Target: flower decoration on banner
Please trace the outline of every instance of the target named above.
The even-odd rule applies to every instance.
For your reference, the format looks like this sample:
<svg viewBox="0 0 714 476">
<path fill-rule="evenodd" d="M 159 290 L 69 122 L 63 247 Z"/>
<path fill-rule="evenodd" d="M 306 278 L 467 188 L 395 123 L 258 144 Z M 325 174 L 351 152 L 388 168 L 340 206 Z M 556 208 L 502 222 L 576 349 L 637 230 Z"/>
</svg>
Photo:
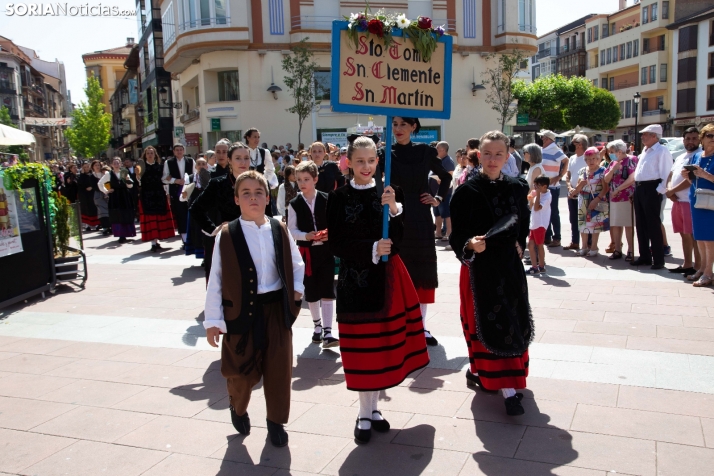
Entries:
<svg viewBox="0 0 714 476">
<path fill-rule="evenodd" d="M 387 13 L 383 10 L 379 10 L 376 14 L 372 14 L 368 7 L 364 12 L 352 14 L 345 18 L 348 22 L 348 38 L 357 47 L 360 32 L 375 35 L 383 41 L 385 47 L 390 47 L 394 42 L 393 33 L 396 29 L 401 30 L 403 36 L 411 41 L 424 62 L 429 62 L 437 46 L 437 40 L 446 33 L 445 26 L 434 27 L 431 17 L 419 16 L 416 20 L 411 20 L 404 14 Z"/>
</svg>

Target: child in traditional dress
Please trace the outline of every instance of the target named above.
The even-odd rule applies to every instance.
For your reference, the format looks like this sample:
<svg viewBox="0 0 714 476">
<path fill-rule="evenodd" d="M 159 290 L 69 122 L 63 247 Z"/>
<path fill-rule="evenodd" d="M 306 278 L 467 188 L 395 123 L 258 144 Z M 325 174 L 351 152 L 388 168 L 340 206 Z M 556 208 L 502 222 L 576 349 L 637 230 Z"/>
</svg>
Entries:
<svg viewBox="0 0 714 476">
<path fill-rule="evenodd" d="M 332 324 L 334 312 L 334 258 L 327 244 L 327 210 L 328 194 L 315 189 L 318 179 L 318 167 L 313 161 L 303 161 L 296 167 L 295 172 L 300 193 L 290 203 L 288 209 L 288 229 L 297 243 L 306 265 L 304 282 L 305 288 L 305 300 L 307 301 L 314 325 L 313 343 L 322 344 L 323 348 L 337 347 L 340 341 L 332 336 Z"/>
<path fill-rule="evenodd" d="M 265 176 L 255 171 L 249 171 L 237 176 L 235 186 L 235 201 L 241 211 L 241 217 L 223 226 L 216 238 L 206 298 L 204 325 L 209 345 L 218 347 L 219 335 L 223 334 L 221 357 L 221 371 L 227 382 L 232 422 L 238 432 L 245 435 L 250 433 L 250 421 L 247 410 L 253 388 L 262 378 L 267 410 L 267 427 L 271 442 L 274 446 L 285 446 L 288 442 L 288 436 L 283 427 L 289 416 L 293 352 L 291 328 L 299 312 L 303 286 L 304 265 L 297 246 L 285 227 L 278 221 L 264 215 L 269 191 Z"/>
<path fill-rule="evenodd" d="M 354 435 L 357 443 L 368 443 L 372 430 L 385 433 L 391 427 L 377 408 L 378 391 L 399 385 L 409 373 L 428 365 L 429 360 L 417 293 L 397 250 L 403 234 L 402 217 L 402 190 L 387 186 L 382 194 L 377 192 L 374 176 L 378 161 L 375 143 L 368 137 L 358 137 L 350 145 L 348 151 L 349 166 L 354 172 L 354 178 L 346 185 L 330 193 L 327 210 L 327 226 L 330 237 L 328 243 L 333 254 L 341 259 L 337 291 L 337 320 L 341 341 L 340 346 L 347 389 L 359 392 L 359 410 Z M 389 238 L 381 239 L 384 204 L 389 205 Z M 384 256 L 389 256 L 386 262 L 380 259 Z"/>
</svg>

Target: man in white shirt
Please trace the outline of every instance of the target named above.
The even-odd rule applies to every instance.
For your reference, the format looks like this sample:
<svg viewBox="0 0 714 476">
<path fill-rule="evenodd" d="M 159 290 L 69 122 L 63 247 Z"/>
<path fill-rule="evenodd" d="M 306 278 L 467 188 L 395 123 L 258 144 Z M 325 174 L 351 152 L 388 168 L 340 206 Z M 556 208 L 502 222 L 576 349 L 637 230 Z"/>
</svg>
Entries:
<svg viewBox="0 0 714 476">
<path fill-rule="evenodd" d="M 634 197 L 634 203 L 638 244 L 640 254 L 639 258 L 630 263 L 634 266 L 651 265 L 651 269 L 658 270 L 664 268 L 664 245 L 660 215 L 660 208 L 667 186 L 667 181 L 672 168 L 673 162 L 671 154 L 667 148 L 659 143 L 662 133 L 662 126 L 655 124 L 646 127 L 640 131 L 642 143 L 645 147 L 641 154 L 634 174 L 636 186 Z"/>
<path fill-rule="evenodd" d="M 169 192 L 171 204 L 172 214 L 175 226 L 182 237 L 183 244 L 181 249 L 185 249 L 185 244 L 187 236 L 188 206 L 186 202 L 181 202 L 180 199 L 182 189 L 185 182 L 185 174 L 191 175 L 194 174 L 194 161 L 190 158 L 184 158 L 185 149 L 182 144 L 178 143 L 173 145 L 173 151 L 174 157 L 170 158 L 164 162 L 163 175 L 163 183 L 169 185 Z"/>
<path fill-rule="evenodd" d="M 683 137 L 684 146 L 687 152 L 677 158 L 672 169 L 665 194 L 673 202 L 671 214 L 674 232 L 681 235 L 684 258 L 684 263 L 676 268 L 668 270 L 672 273 L 682 273 L 685 277 L 695 273 L 699 268 L 700 256 L 697 244 L 693 237 L 692 217 L 690 206 L 689 193 L 691 182 L 681 176 L 684 166 L 691 164 L 691 158 L 696 154 L 701 152 L 699 130 L 693 126 L 685 130 Z M 692 254 L 694 254 L 694 264 L 692 260 Z"/>
<path fill-rule="evenodd" d="M 561 225 L 558 205 L 560 192 L 560 181 L 568 170 L 568 158 L 558 146 L 555 142 L 556 137 L 555 133 L 549 130 L 546 130 L 537 134 L 541 137 L 543 142 L 542 155 L 542 166 L 546 175 L 550 178 L 551 182 L 549 189 L 552 197 L 550 225 L 547 230 L 546 235 L 545 244 L 550 247 L 556 247 L 561 245 Z"/>
<path fill-rule="evenodd" d="M 586 166 L 584 155 L 585 151 L 588 147 L 588 137 L 582 134 L 577 134 L 572 137 L 571 142 L 575 148 L 575 154 L 570 157 L 566 174 L 566 182 L 568 190 L 568 198 L 569 220 L 571 227 L 571 244 L 563 249 L 576 250 L 580 249 L 579 243 L 580 235 L 578 225 L 578 198 L 570 198 L 570 193 L 577 187 L 579 171 Z"/>
<path fill-rule="evenodd" d="M 268 183 L 271 190 L 278 188 L 279 182 L 275 172 L 275 168 L 270 151 L 259 147 L 260 136 L 260 131 L 256 128 L 249 128 L 244 135 L 245 142 L 249 149 L 250 161 L 251 162 L 250 169 L 255 170 L 264 175 Z M 277 211 L 277 207 L 274 211 L 272 205 L 273 200 L 269 200 L 266 210 L 266 215 L 273 216 Z"/>
<path fill-rule="evenodd" d="M 506 163 L 502 169 L 502 173 L 510 177 L 518 177 L 520 173 L 517 164 L 517 160 L 513 154 L 509 154 L 509 157 Z"/>
</svg>

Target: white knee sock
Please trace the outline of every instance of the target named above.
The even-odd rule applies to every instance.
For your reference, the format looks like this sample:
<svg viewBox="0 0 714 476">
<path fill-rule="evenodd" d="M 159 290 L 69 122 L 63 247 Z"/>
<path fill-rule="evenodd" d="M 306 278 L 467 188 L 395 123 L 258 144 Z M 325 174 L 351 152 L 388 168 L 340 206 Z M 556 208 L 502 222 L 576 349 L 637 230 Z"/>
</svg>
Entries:
<svg viewBox="0 0 714 476">
<path fill-rule="evenodd" d="M 501 391 L 504 398 L 508 398 L 512 397 L 516 395 L 516 393 L 515 389 L 511 388 L 502 388 Z"/>
<path fill-rule="evenodd" d="M 420 309 L 422 316 L 423 328 L 424 326 L 425 333 L 427 337 L 431 337 L 431 334 L 426 330 L 427 310 L 427 304 L 420 304 Z"/>
<path fill-rule="evenodd" d="M 322 334 L 322 324 L 320 316 L 320 300 L 315 302 L 308 302 L 308 306 L 311 314 L 314 325 L 314 333 L 318 333 Z"/>
<path fill-rule="evenodd" d="M 160 242 L 159 241 L 158 239 L 154 239 L 153 241 L 152 239 L 152 245 L 156 245 Z"/>
<path fill-rule="evenodd" d="M 372 419 L 373 394 L 374 392 L 369 391 L 367 392 L 359 392 L 359 406 L 358 417 L 363 418 Z M 371 429 L 371 421 L 359 421 L 358 426 L 361 429 Z"/>
<path fill-rule="evenodd" d="M 321 300 L 321 309 L 323 324 L 323 329 L 325 329 L 325 337 L 332 337 L 332 327 L 334 311 L 334 300 Z"/>
<path fill-rule="evenodd" d="M 372 404 L 372 417 L 371 415 L 372 420 L 384 420 L 384 419 L 381 414 L 377 413 L 378 409 L 379 393 L 379 391 L 375 391 L 371 393 L 373 393 Z"/>
</svg>

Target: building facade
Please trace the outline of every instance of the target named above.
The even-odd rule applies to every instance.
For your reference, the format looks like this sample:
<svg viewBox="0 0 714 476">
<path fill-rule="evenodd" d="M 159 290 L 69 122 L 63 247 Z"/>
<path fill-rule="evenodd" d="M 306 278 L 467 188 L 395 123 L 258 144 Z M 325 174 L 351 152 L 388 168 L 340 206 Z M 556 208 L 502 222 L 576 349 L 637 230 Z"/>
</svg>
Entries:
<svg viewBox="0 0 714 476">
<path fill-rule="evenodd" d="M 142 147 L 143 119 L 139 114 L 139 94 L 141 87 L 139 80 L 139 47 L 137 43 L 131 50 L 124 64 L 125 73 L 116 85 L 116 89 L 110 100 L 112 117 L 111 144 L 117 155 L 123 158 L 130 158 L 139 159 Z"/>
<path fill-rule="evenodd" d="M 177 140 L 185 140 L 190 154 L 209 149 L 221 136 L 237 141 L 248 127 L 258 127 L 268 145 L 298 142 L 298 119 L 285 110 L 294 103 L 283 81 L 282 58 L 301 40 L 306 39 L 319 69 L 314 80 L 320 107 L 305 122 L 301 139 L 306 144 L 329 133 L 340 134 L 359 123 L 367 123 L 370 117 L 331 112 L 329 97 L 331 24 L 333 20 L 364 9 L 364 5 L 348 1 L 325 0 L 146 0 L 159 9 L 163 32 L 163 67 L 172 73 L 174 80 L 168 89 L 167 104 L 181 107 L 173 110 Z M 377 7 L 406 13 L 412 19 L 420 15 L 432 17 L 435 25 L 443 25 L 454 38 L 452 100 L 452 121 L 424 120 L 422 124 L 431 137 L 463 144 L 469 138 L 498 127 L 496 115 L 484 101 L 486 93 L 473 87 L 482 83 L 482 74 L 488 66 L 486 56 L 491 53 L 506 52 L 519 49 L 531 54 L 536 50 L 535 0 L 383 0 Z M 385 117 L 373 116 L 374 123 L 383 126 Z M 269 88 L 274 85 L 281 89 L 274 96 Z"/>
<path fill-rule="evenodd" d="M 538 37 L 537 42 L 538 52 L 531 57 L 529 66 L 533 81 L 539 77 L 559 73 L 567 77 L 574 76 L 584 76 L 587 68 L 587 55 L 585 51 L 585 21 L 596 15 L 590 14 Z"/>
</svg>

